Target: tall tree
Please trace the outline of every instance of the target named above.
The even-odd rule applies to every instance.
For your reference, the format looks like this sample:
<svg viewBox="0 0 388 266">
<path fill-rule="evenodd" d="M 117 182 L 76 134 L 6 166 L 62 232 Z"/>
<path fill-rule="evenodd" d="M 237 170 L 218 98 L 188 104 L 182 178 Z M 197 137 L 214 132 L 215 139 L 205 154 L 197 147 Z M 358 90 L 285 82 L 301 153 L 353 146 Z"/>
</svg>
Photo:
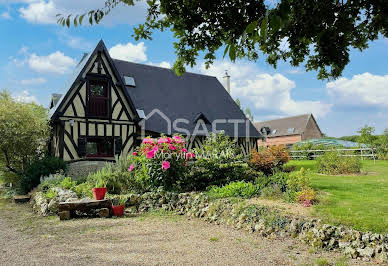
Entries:
<svg viewBox="0 0 388 266">
<path fill-rule="evenodd" d="M 34 103 L 23 103 L 15 101 L 5 89 L 0 94 L 0 167 L 0 171 L 4 173 L 6 177 L 15 177 L 20 176 L 25 166 L 32 160 L 44 152 L 44 148 L 49 135 L 49 127 L 47 113 L 46 109 Z"/>
<path fill-rule="evenodd" d="M 251 112 L 250 108 L 246 108 L 244 114 L 245 112 L 246 117 L 253 122 L 254 118 Z"/>
<path fill-rule="evenodd" d="M 239 99 L 237 98 L 236 97 L 235 101 L 239 108 L 241 109 L 241 104 Z"/>
<path fill-rule="evenodd" d="M 145 23 L 138 25 L 134 30 L 135 39 L 151 39 L 154 31 L 172 30 L 177 41 L 174 44 L 177 57 L 173 68 L 177 74 L 182 74 L 185 70 L 185 66 L 194 66 L 199 56 L 203 54 L 207 67 L 214 62 L 218 50 L 223 48 L 225 54 L 234 62 L 237 58 L 246 58 L 250 60 L 257 60 L 260 54 L 265 55 L 267 62 L 275 68 L 279 60 L 287 61 L 294 66 L 304 64 L 306 71 L 317 70 L 319 79 L 338 78 L 349 61 L 349 52 L 351 48 L 362 50 L 366 49 L 371 41 L 378 39 L 380 34 L 388 38 L 388 6 L 386 0 L 280 0 L 275 1 L 255 0 L 190 0 L 148 0 L 147 14 Z M 105 0 L 105 6 L 84 14 L 72 15 L 58 15 L 58 23 L 69 26 L 82 24 L 86 15 L 90 24 L 98 23 L 115 8 L 120 8 L 121 4 L 134 6 L 135 0 Z"/>
<path fill-rule="evenodd" d="M 358 141 L 360 143 L 366 144 L 370 146 L 373 146 L 374 142 L 375 141 L 377 137 L 372 135 L 374 134 L 375 128 L 371 126 L 365 125 L 365 126 L 361 128 L 356 132 L 360 134 Z"/>
</svg>

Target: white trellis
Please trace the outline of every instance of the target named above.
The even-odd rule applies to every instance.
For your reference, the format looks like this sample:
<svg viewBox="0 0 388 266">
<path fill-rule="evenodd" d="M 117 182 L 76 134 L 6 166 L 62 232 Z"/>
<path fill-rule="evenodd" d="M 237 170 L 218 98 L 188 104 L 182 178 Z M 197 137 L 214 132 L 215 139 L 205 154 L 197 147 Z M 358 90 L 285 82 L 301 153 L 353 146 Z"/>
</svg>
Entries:
<svg viewBox="0 0 388 266">
<path fill-rule="evenodd" d="M 330 151 L 336 151 L 340 153 L 340 156 L 349 157 L 361 157 L 362 161 L 365 158 L 369 158 L 373 159 L 375 164 L 377 154 L 375 154 L 374 149 L 370 148 L 338 148 L 340 149 L 316 150 L 294 150 L 290 151 L 290 157 L 293 159 L 315 159 L 320 156 L 322 156 L 325 152 Z"/>
</svg>

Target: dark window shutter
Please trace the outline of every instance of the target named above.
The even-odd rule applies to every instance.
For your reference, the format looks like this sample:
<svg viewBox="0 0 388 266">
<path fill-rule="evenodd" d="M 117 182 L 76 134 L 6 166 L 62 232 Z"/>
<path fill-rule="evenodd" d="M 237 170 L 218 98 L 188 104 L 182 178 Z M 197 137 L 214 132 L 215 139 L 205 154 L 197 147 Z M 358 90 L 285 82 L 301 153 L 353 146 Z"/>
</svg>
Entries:
<svg viewBox="0 0 388 266">
<path fill-rule="evenodd" d="M 86 155 L 86 138 L 84 137 L 79 137 L 78 140 L 78 152 L 77 150 L 79 157 L 85 157 Z"/>
<path fill-rule="evenodd" d="M 122 148 L 122 141 L 121 137 L 115 137 L 114 141 L 115 147 L 114 145 L 115 149 L 115 155 L 120 155 Z"/>
</svg>

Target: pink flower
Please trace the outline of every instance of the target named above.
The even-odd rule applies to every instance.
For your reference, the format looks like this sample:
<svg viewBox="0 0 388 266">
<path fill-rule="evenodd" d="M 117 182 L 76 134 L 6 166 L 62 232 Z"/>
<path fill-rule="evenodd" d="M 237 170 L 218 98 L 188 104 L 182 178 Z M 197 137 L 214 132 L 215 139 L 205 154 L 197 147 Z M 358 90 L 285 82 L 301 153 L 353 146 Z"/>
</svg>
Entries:
<svg viewBox="0 0 388 266">
<path fill-rule="evenodd" d="M 171 143 L 172 141 L 172 139 L 168 137 L 167 139 L 167 143 Z"/>
<path fill-rule="evenodd" d="M 133 152 L 133 155 L 136 156 L 139 154 L 137 152 Z"/>
<path fill-rule="evenodd" d="M 146 156 L 148 159 L 152 159 L 155 155 L 155 151 L 153 150 L 148 152 L 147 152 Z"/>
<path fill-rule="evenodd" d="M 173 136 L 173 140 L 177 143 L 184 143 L 184 139 L 183 141 L 182 138 L 179 136 Z"/>
<path fill-rule="evenodd" d="M 195 158 L 195 154 L 193 153 L 187 153 L 186 155 L 186 159 Z"/>
<path fill-rule="evenodd" d="M 184 149 L 183 147 L 182 152 L 186 153 L 188 151 L 185 147 Z"/>
<path fill-rule="evenodd" d="M 162 169 L 164 170 L 168 170 L 166 169 L 170 168 L 170 162 L 166 161 L 163 161 L 162 164 Z"/>
<path fill-rule="evenodd" d="M 128 170 L 129 172 L 133 171 L 134 167 L 135 166 L 131 165 L 130 166 Z"/>
<path fill-rule="evenodd" d="M 150 138 L 144 138 L 142 142 L 144 144 L 152 144 L 153 142 L 154 141 Z"/>
<path fill-rule="evenodd" d="M 158 151 L 159 147 L 157 146 L 153 146 L 155 147 L 151 150 L 155 152 Z"/>
<path fill-rule="evenodd" d="M 167 143 L 168 143 L 168 139 L 166 138 L 162 138 L 164 137 L 158 139 L 158 144 Z"/>
<path fill-rule="evenodd" d="M 176 147 L 170 144 L 169 145 L 169 149 L 173 151 L 177 150 L 176 149 Z"/>
</svg>

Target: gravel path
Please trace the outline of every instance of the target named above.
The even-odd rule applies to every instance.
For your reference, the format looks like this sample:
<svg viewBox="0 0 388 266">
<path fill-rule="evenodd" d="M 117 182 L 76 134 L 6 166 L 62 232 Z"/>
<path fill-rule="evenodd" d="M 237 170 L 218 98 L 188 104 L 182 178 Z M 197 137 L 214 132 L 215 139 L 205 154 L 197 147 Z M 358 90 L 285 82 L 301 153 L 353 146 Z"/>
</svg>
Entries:
<svg viewBox="0 0 388 266">
<path fill-rule="evenodd" d="M 217 265 L 296 265 L 307 264 L 314 265 L 320 261 L 337 262 L 341 259 L 342 255 L 337 253 L 317 252 L 293 239 L 267 239 L 254 234 L 224 226 L 218 226 L 194 219 L 172 215 L 156 213 L 141 216 L 116 219 L 82 219 L 60 222 L 57 217 L 45 218 L 34 215 L 27 205 L 20 206 L 0 201 L 0 265 L 88 265 L 92 264 L 107 265 L 156 265 L 175 264 L 200 265 L 204 264 Z M 346 261 L 352 264 L 358 261 Z"/>
</svg>

